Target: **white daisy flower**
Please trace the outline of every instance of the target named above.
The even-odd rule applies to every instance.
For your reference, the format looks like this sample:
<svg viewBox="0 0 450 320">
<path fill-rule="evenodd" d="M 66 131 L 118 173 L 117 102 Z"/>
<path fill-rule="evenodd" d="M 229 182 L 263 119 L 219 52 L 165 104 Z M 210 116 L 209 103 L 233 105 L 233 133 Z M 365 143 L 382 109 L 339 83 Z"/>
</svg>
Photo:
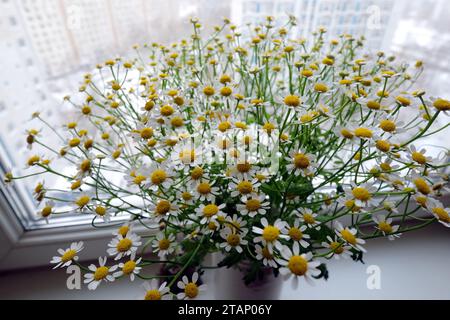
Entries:
<svg viewBox="0 0 450 320">
<path fill-rule="evenodd" d="M 176 216 L 178 215 L 180 210 L 179 206 L 172 202 L 171 200 L 167 199 L 158 199 L 155 203 L 151 203 L 149 204 L 147 209 L 149 213 L 151 213 L 150 217 L 154 219 L 156 222 L 160 222 L 161 220 L 166 218 L 169 216 Z"/>
<path fill-rule="evenodd" d="M 395 233 L 399 230 L 399 225 L 392 225 L 393 218 L 387 218 L 383 215 L 373 216 L 373 221 L 377 224 L 376 228 L 381 231 L 383 235 L 388 237 L 389 240 L 395 240 L 395 238 L 398 238 L 402 235 L 399 233 Z"/>
<path fill-rule="evenodd" d="M 256 246 L 255 244 L 256 258 L 258 260 L 262 260 L 263 264 L 266 266 L 275 268 L 277 267 L 277 263 L 273 254 L 269 250 L 266 246 L 264 247 L 263 247 L 258 244 Z"/>
<path fill-rule="evenodd" d="M 267 247 L 270 253 L 273 253 L 273 247 L 281 251 L 283 247 L 282 243 L 279 241 L 282 239 L 288 239 L 288 237 L 285 233 L 287 232 L 286 227 L 287 223 L 278 218 L 273 225 L 269 224 L 266 218 L 264 216 L 261 220 L 262 228 L 254 226 L 252 229 L 254 233 L 261 235 L 254 238 L 254 242 L 257 243 L 261 242 L 265 246 Z"/>
<path fill-rule="evenodd" d="M 427 208 L 429 212 L 433 214 L 438 221 L 442 224 L 447 227 L 450 227 L 450 212 L 449 208 L 445 208 L 442 203 L 435 199 L 430 199 Z"/>
<path fill-rule="evenodd" d="M 433 164 L 434 159 L 430 156 L 426 156 L 426 150 L 427 149 L 423 148 L 419 150 L 413 145 L 410 145 L 407 151 L 408 151 L 407 156 L 410 161 L 419 166 L 424 166 Z"/>
<path fill-rule="evenodd" d="M 350 188 L 345 191 L 347 198 L 354 200 L 356 206 L 361 207 L 366 207 L 375 206 L 379 204 L 379 200 L 375 199 L 374 194 L 377 190 L 377 189 L 374 185 L 369 183 L 365 183 L 358 185 L 352 183 Z"/>
<path fill-rule="evenodd" d="M 241 197 L 242 201 L 246 201 L 247 197 L 256 195 L 257 192 L 260 185 L 260 181 L 256 178 L 252 180 L 240 179 L 234 179 L 230 182 L 228 186 L 232 197 Z"/>
<path fill-rule="evenodd" d="M 70 247 L 65 250 L 61 249 L 56 250 L 61 255 L 59 256 L 54 256 L 50 262 L 50 263 L 55 264 L 56 264 L 53 269 L 55 269 L 59 267 L 66 267 L 72 264 L 73 261 L 77 261 L 78 259 L 77 253 L 78 254 L 84 248 L 83 243 L 82 241 L 79 242 L 75 242 L 70 245 Z"/>
<path fill-rule="evenodd" d="M 131 169 L 127 171 L 125 176 L 124 177 L 127 186 L 129 187 L 138 186 L 136 187 L 141 187 L 145 186 L 148 182 L 148 178 L 149 173 L 148 168 L 143 167 L 138 170 L 139 169 Z"/>
<path fill-rule="evenodd" d="M 203 201 L 205 201 L 214 202 L 217 195 L 219 195 L 219 188 L 213 186 L 213 183 L 205 180 L 201 180 L 197 182 L 195 182 L 192 186 L 193 192 L 196 199 Z"/>
<path fill-rule="evenodd" d="M 427 208 L 429 204 L 429 200 L 433 198 L 426 196 L 428 195 L 419 194 L 415 194 L 413 197 L 417 204 L 421 206 L 423 208 Z"/>
<path fill-rule="evenodd" d="M 243 180 L 253 180 L 254 177 L 256 177 L 256 173 L 259 169 L 257 165 L 256 165 L 251 161 L 239 159 L 238 158 L 237 162 L 230 166 L 229 166 L 228 170 L 230 173 L 232 177 Z"/>
<path fill-rule="evenodd" d="M 301 222 L 307 225 L 307 227 L 317 230 L 320 230 L 320 223 L 316 218 L 318 215 L 308 208 L 299 208 L 297 213 L 296 211 L 296 213 L 299 217 Z"/>
<path fill-rule="evenodd" d="M 107 253 L 111 256 L 115 256 L 115 260 L 118 260 L 125 256 L 129 256 L 137 251 L 138 247 L 142 244 L 141 239 L 138 235 L 132 233 L 128 233 L 125 237 L 121 235 L 119 235 L 111 241 L 108 245 L 109 249 L 108 248 Z"/>
<path fill-rule="evenodd" d="M 194 193 L 190 189 L 186 187 L 181 190 L 178 190 L 176 194 L 176 199 L 181 201 L 181 206 L 186 205 L 193 205 L 194 203 Z"/>
<path fill-rule="evenodd" d="M 404 122 L 400 121 L 396 121 L 395 119 L 388 117 L 383 117 L 379 118 L 379 124 L 378 126 L 382 131 L 385 134 L 393 135 L 405 132 L 406 131 L 402 128 L 405 126 Z"/>
<path fill-rule="evenodd" d="M 244 227 L 247 225 L 247 221 L 243 220 L 243 218 L 238 216 L 239 215 L 235 214 L 231 217 L 232 216 L 227 216 L 224 223 L 234 230 L 238 230 L 244 233 L 248 233 L 248 229 Z"/>
<path fill-rule="evenodd" d="M 242 238 L 244 238 L 246 234 L 244 232 L 236 231 L 235 231 L 228 227 L 226 227 L 221 230 L 220 235 L 220 236 L 226 241 L 219 244 L 219 248 L 224 248 L 226 252 L 228 252 L 232 249 L 235 249 L 238 253 L 242 253 L 243 251 L 241 245 L 247 245 L 248 241 Z"/>
<path fill-rule="evenodd" d="M 250 215 L 248 216 L 253 217 L 258 214 L 262 215 L 266 214 L 266 213 L 270 206 L 270 204 L 266 199 L 264 194 L 260 194 L 262 195 L 258 195 L 247 198 L 244 202 L 244 204 L 237 204 L 237 210 L 243 215 Z"/>
<path fill-rule="evenodd" d="M 177 294 L 177 298 L 180 300 L 186 299 L 187 300 L 194 299 L 198 297 L 200 292 L 205 291 L 206 289 L 206 284 L 198 285 L 197 282 L 199 278 L 199 275 L 196 271 L 192 276 L 192 281 L 189 281 L 187 276 L 183 276 L 181 282 L 180 280 L 177 284 L 178 288 L 183 289 L 183 292 Z"/>
<path fill-rule="evenodd" d="M 99 257 L 98 262 L 99 260 L 99 266 L 97 267 L 92 263 L 88 268 L 91 272 L 84 275 L 85 279 L 83 283 L 88 284 L 88 290 L 95 290 L 99 285 L 103 281 L 108 282 L 112 282 L 115 280 L 114 276 L 110 273 L 115 271 L 119 267 L 117 265 L 110 267 L 106 266 L 107 257 Z"/>
<path fill-rule="evenodd" d="M 217 220 L 218 216 L 222 216 L 226 215 L 220 210 L 226 207 L 224 203 L 219 205 L 219 206 L 213 203 L 210 203 L 206 205 L 205 204 L 201 204 L 195 211 L 196 211 L 197 216 L 201 218 L 200 223 L 201 224 L 208 224 L 209 222 Z"/>
<path fill-rule="evenodd" d="M 422 194 L 426 196 L 434 195 L 434 191 L 431 184 L 425 176 L 422 176 L 416 172 L 412 172 L 409 177 L 416 190 Z"/>
<path fill-rule="evenodd" d="M 130 233 L 130 234 L 133 233 L 134 226 L 132 222 L 130 221 L 128 221 L 121 226 L 112 233 L 113 236 L 117 236 L 121 235 L 122 237 L 126 237 L 126 235 Z"/>
<path fill-rule="evenodd" d="M 144 297 L 144 300 L 172 300 L 174 296 L 170 293 L 170 289 L 171 288 L 167 287 L 167 282 L 163 282 L 160 286 L 158 279 L 152 279 L 150 283 L 149 282 L 145 282 L 144 281 L 143 286 L 146 291 L 146 293 Z"/>
<path fill-rule="evenodd" d="M 307 227 L 306 225 L 301 225 L 300 227 L 300 220 L 296 218 L 292 226 L 288 226 L 288 231 L 287 233 L 291 240 L 299 243 L 301 247 L 306 248 L 310 245 L 309 244 L 306 240 L 310 239 L 310 235 L 303 233 L 306 231 Z"/>
<path fill-rule="evenodd" d="M 86 177 L 90 175 L 93 167 L 95 157 L 92 153 L 87 153 L 85 158 L 81 159 L 77 164 L 78 170 L 74 178 L 76 180 L 81 180 Z"/>
<path fill-rule="evenodd" d="M 167 237 L 163 232 L 159 232 L 156 236 L 155 238 L 152 242 L 153 252 L 158 254 L 159 259 L 164 261 L 168 254 L 169 255 L 174 252 L 175 248 L 175 237 L 173 234 L 169 234 Z"/>
<path fill-rule="evenodd" d="M 327 238 L 328 242 L 322 242 L 322 246 L 327 249 L 331 252 L 325 257 L 329 260 L 332 256 L 333 257 L 338 260 L 342 258 L 346 259 L 351 257 L 351 246 L 346 245 L 338 240 L 335 235 L 334 239 L 329 236 L 327 236 Z"/>
<path fill-rule="evenodd" d="M 289 247 L 285 246 L 281 252 L 282 258 L 276 260 L 281 266 L 279 270 L 281 275 L 287 280 L 293 277 L 293 281 L 292 285 L 295 290 L 298 286 L 299 277 L 303 277 L 309 284 L 313 285 L 312 276 L 316 276 L 320 274 L 320 270 L 316 268 L 321 264 L 317 261 L 312 261 L 313 256 L 311 252 L 304 254 L 300 254 L 299 244 L 296 241 L 293 245 L 292 251 Z"/>
<path fill-rule="evenodd" d="M 304 153 L 301 151 L 291 151 L 289 155 L 291 155 L 285 159 L 290 163 L 286 167 L 288 171 L 292 171 L 295 175 L 310 176 L 314 173 L 314 169 L 318 166 L 315 162 L 315 158 L 312 154 Z"/>
<path fill-rule="evenodd" d="M 170 173 L 174 171 L 174 170 L 169 164 L 165 163 L 161 163 L 153 162 L 151 166 L 150 166 L 148 170 L 149 174 L 149 178 L 146 186 L 153 191 L 157 191 L 159 187 L 163 187 L 164 189 L 168 189 L 173 183 L 172 178 Z"/>
<path fill-rule="evenodd" d="M 201 149 L 195 147 L 193 143 L 186 142 L 188 143 L 180 143 L 176 145 L 172 153 L 171 157 L 172 163 L 175 167 L 179 168 L 190 167 L 194 167 L 202 163 L 202 154 Z"/>
<path fill-rule="evenodd" d="M 118 278 L 124 275 L 126 275 L 130 276 L 130 280 L 134 282 L 135 276 L 135 275 L 139 274 L 142 268 L 138 266 L 142 259 L 141 257 L 136 260 L 135 259 L 135 254 L 132 254 L 130 258 L 127 262 L 123 262 L 119 263 L 118 268 L 121 269 L 113 274 L 115 278 Z"/>
<path fill-rule="evenodd" d="M 357 231 L 355 228 L 351 228 L 347 227 L 344 228 L 340 222 L 337 222 L 336 225 L 335 233 L 348 244 L 352 247 L 363 252 L 367 252 L 366 251 L 362 246 L 365 242 L 364 240 L 356 237 L 357 233 Z"/>
<path fill-rule="evenodd" d="M 38 212 L 38 216 L 44 218 L 47 224 L 49 222 L 49 218 L 52 213 L 55 206 L 55 202 L 52 200 L 48 200 L 50 201 L 46 201 L 43 208 Z"/>
</svg>

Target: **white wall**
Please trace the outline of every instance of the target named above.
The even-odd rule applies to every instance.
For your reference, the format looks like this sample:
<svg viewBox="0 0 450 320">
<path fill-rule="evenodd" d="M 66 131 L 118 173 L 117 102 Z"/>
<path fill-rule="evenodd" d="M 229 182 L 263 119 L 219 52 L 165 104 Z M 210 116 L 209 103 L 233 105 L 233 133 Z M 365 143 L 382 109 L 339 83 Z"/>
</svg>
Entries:
<svg viewBox="0 0 450 320">
<path fill-rule="evenodd" d="M 349 261 L 339 261 L 333 260 L 329 262 L 330 279 L 326 281 L 318 281 L 316 286 L 312 287 L 302 282 L 297 290 L 292 290 L 290 283 L 285 283 L 282 290 L 281 298 L 286 299 L 450 299 L 450 231 L 438 223 L 427 229 L 405 235 L 400 239 L 390 243 L 387 239 L 380 239 L 369 242 L 367 246 L 368 252 L 365 258 L 366 265 Z M 144 292 L 138 279 L 133 284 L 126 280 L 122 280 L 109 285 L 102 284 L 96 292 L 90 292 L 85 289 L 78 291 L 69 291 L 65 285 L 66 277 L 65 270 L 51 271 L 49 267 L 0 274 L 0 299 L 135 299 L 140 297 Z M 366 286 L 366 266 L 376 263 L 381 269 L 381 290 L 368 290 Z M 214 281 L 209 281 L 208 297 L 212 297 L 214 290 Z M 209 274 L 205 280 L 217 275 Z"/>
</svg>

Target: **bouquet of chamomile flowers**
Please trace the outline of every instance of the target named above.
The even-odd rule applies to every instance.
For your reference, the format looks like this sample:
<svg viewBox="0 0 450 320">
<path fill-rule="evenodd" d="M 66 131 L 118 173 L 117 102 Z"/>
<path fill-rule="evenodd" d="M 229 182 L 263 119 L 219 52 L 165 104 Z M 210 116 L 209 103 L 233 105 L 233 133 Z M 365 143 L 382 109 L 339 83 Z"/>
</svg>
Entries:
<svg viewBox="0 0 450 320">
<path fill-rule="evenodd" d="M 33 152 L 27 161 L 30 174 L 21 177 L 7 172 L 5 182 L 32 176 L 54 175 L 66 183 L 61 188 L 47 187 L 43 177 L 34 189 L 35 197 L 40 204 L 39 213 L 45 220 L 63 214 L 90 215 L 94 227 L 110 224 L 116 231 L 98 262 L 84 267 L 78 259 L 84 245 L 79 239 L 52 259 L 54 267 L 80 266 L 89 289 L 95 289 L 104 281 L 145 281 L 145 299 L 194 299 L 205 289 L 199 278 L 205 268 L 205 257 L 219 251 L 223 259 L 216 267 L 240 267 L 246 284 L 256 280 L 270 270 L 281 279 L 312 282 L 328 277 L 327 259 L 346 258 L 361 262 L 367 239 L 383 237 L 393 240 L 401 235 L 437 222 L 450 227 L 449 209 L 441 203 L 448 181 L 448 144 L 433 158 L 421 145 L 421 139 L 442 132 L 449 125 L 438 126 L 439 119 L 448 117 L 450 101 L 440 98 L 430 98 L 414 85 L 424 69 L 421 62 L 409 66 L 382 52 L 366 53 L 363 39 L 345 35 L 330 40 L 322 27 L 309 40 L 290 37 L 296 20 L 292 17 L 281 27 L 269 16 L 264 23 L 241 29 L 226 20 L 205 37 L 198 19 L 190 19 L 194 30 L 190 38 L 167 46 L 155 43 L 135 46 L 130 57 L 109 59 L 86 75 L 77 95 L 64 98 L 73 111 L 64 123 L 49 123 L 38 113 L 33 114 L 34 128 L 28 130 L 26 141 Z M 166 275 L 150 275 L 145 269 L 158 264 L 177 270 Z M 38 154 L 36 147 L 47 152 Z M 63 163 L 62 170 L 55 163 Z"/>
</svg>

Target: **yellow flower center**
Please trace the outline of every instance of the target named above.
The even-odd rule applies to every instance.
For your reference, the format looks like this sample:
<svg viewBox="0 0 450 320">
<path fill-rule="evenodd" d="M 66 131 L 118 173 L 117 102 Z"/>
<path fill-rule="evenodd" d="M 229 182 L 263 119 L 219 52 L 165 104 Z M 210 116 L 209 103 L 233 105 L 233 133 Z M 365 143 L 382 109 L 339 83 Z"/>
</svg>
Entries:
<svg viewBox="0 0 450 320">
<path fill-rule="evenodd" d="M 259 199 L 250 199 L 246 201 L 246 209 L 249 211 L 256 211 L 261 208 L 261 203 Z"/>
<path fill-rule="evenodd" d="M 396 126 L 395 122 L 394 122 L 390 120 L 385 119 L 385 120 L 380 121 L 380 127 L 383 131 L 388 132 L 392 132 L 396 130 Z"/>
<path fill-rule="evenodd" d="M 174 108 L 169 105 L 164 105 L 166 106 L 162 106 L 160 110 L 160 114 L 163 116 L 167 116 L 165 117 L 172 115 L 174 112 Z"/>
<path fill-rule="evenodd" d="M 263 130 L 264 130 L 270 135 L 276 128 L 276 126 L 272 123 L 268 122 L 263 125 Z"/>
<path fill-rule="evenodd" d="M 393 230 L 392 226 L 385 221 L 382 221 L 378 223 L 378 225 L 379 229 L 385 233 L 389 234 L 392 233 Z"/>
<path fill-rule="evenodd" d="M 236 165 L 237 170 L 241 173 L 246 173 L 250 171 L 252 166 L 250 163 L 246 162 L 242 163 L 240 163 Z"/>
<path fill-rule="evenodd" d="M 155 213 L 158 215 L 163 215 L 167 214 L 170 210 L 171 209 L 171 205 L 169 201 L 165 200 L 160 200 L 157 204 L 155 209 Z"/>
<path fill-rule="evenodd" d="M 427 199 L 425 196 L 419 196 L 417 197 L 416 198 L 416 202 L 423 207 L 426 207 Z"/>
<path fill-rule="evenodd" d="M 82 196 L 78 198 L 75 202 L 77 206 L 81 208 L 85 206 L 89 203 L 90 199 L 90 197 L 85 195 L 86 196 Z"/>
<path fill-rule="evenodd" d="M 203 209 L 203 215 L 208 218 L 209 218 L 215 215 L 219 212 L 219 209 L 217 205 L 213 204 L 208 204 L 210 205 L 206 205 Z"/>
<path fill-rule="evenodd" d="M 105 266 L 102 266 L 97 268 L 94 274 L 94 279 L 95 281 L 99 281 L 103 279 L 107 276 L 109 272 L 109 268 Z"/>
<path fill-rule="evenodd" d="M 133 183 L 137 185 L 139 185 L 146 180 L 146 177 L 142 175 L 138 175 L 133 178 Z"/>
<path fill-rule="evenodd" d="M 119 234 L 123 236 L 121 237 L 125 237 L 129 231 L 129 227 L 127 226 L 123 226 L 119 228 L 118 233 Z"/>
<path fill-rule="evenodd" d="M 203 175 L 203 171 L 204 172 L 202 168 L 201 167 L 198 167 L 194 168 L 191 172 L 191 178 L 195 180 L 196 180 L 200 179 Z"/>
<path fill-rule="evenodd" d="M 162 250 L 167 250 L 170 246 L 170 240 L 169 240 L 166 238 L 159 240 L 158 245 L 159 249 Z"/>
<path fill-rule="evenodd" d="M 304 215 L 303 213 L 303 218 L 304 222 L 306 222 L 308 224 L 314 224 L 316 221 L 312 214 L 306 213 Z"/>
<path fill-rule="evenodd" d="M 184 125 L 184 121 L 183 118 L 179 117 L 173 117 L 171 120 L 171 125 L 174 127 L 178 128 L 183 126 Z"/>
<path fill-rule="evenodd" d="M 375 110 L 379 110 L 381 107 L 379 102 L 372 100 L 367 102 L 367 107 L 370 109 Z"/>
<path fill-rule="evenodd" d="M 220 91 L 220 93 L 222 96 L 226 96 L 227 97 L 231 95 L 232 93 L 232 89 L 229 87 L 222 87 Z"/>
<path fill-rule="evenodd" d="M 151 138 L 153 135 L 153 128 L 148 127 L 146 128 L 141 129 L 140 134 L 140 135 L 142 139 L 146 139 L 146 140 Z"/>
<path fill-rule="evenodd" d="M 220 78 L 220 83 L 225 84 L 231 82 L 231 77 L 228 75 L 222 75 Z"/>
<path fill-rule="evenodd" d="M 347 229 L 345 229 L 341 231 L 341 235 L 344 240 L 353 245 L 356 245 L 357 243 L 356 237 Z"/>
<path fill-rule="evenodd" d="M 267 225 L 263 230 L 262 237 L 263 235 L 264 240 L 268 241 L 266 242 L 272 242 L 279 238 L 280 232 L 280 230 L 276 227 L 271 225 Z"/>
<path fill-rule="evenodd" d="M 145 300 L 161 300 L 161 295 L 159 291 L 160 290 L 154 289 L 146 291 Z"/>
<path fill-rule="evenodd" d="M 231 246 L 235 247 L 239 245 L 240 243 L 240 239 L 239 235 L 235 234 L 230 234 L 227 238 L 227 243 Z"/>
<path fill-rule="evenodd" d="M 66 262 L 71 261 L 75 256 L 77 252 L 75 250 L 71 249 L 70 249 L 66 251 L 61 258 L 61 261 L 65 263 Z"/>
<path fill-rule="evenodd" d="M 291 227 L 288 233 L 292 240 L 297 241 L 301 240 L 303 238 L 303 234 L 299 228 L 295 227 Z"/>
<path fill-rule="evenodd" d="M 317 83 L 316 85 L 315 83 L 314 90 L 320 93 L 324 93 L 328 91 L 329 90 L 327 86 L 326 85 L 321 83 Z"/>
<path fill-rule="evenodd" d="M 344 128 L 344 130 L 343 128 L 340 132 L 343 137 L 348 139 L 352 139 L 354 137 L 353 133 L 349 130 Z"/>
<path fill-rule="evenodd" d="M 184 291 L 186 296 L 192 299 L 196 297 L 197 297 L 198 293 L 199 292 L 198 287 L 195 283 L 191 282 L 185 285 Z"/>
<path fill-rule="evenodd" d="M 285 97 L 284 102 L 287 106 L 296 107 L 298 107 L 300 105 L 301 101 L 299 97 L 295 95 L 289 95 Z"/>
<path fill-rule="evenodd" d="M 371 195 L 369 191 L 366 188 L 362 187 L 355 187 L 352 191 L 353 196 L 357 199 L 363 201 L 367 201 L 371 199 Z"/>
<path fill-rule="evenodd" d="M 440 99 L 436 99 L 433 103 L 433 106 L 437 109 L 441 111 L 449 111 L 450 109 L 450 101 L 442 99 L 438 98 Z"/>
<path fill-rule="evenodd" d="M 361 208 L 355 205 L 355 201 L 352 199 L 350 199 L 345 202 L 345 206 L 349 209 L 350 209 L 354 212 L 356 212 L 360 211 Z"/>
<path fill-rule="evenodd" d="M 373 135 L 373 131 L 367 128 L 361 127 L 356 129 L 355 130 L 354 132 L 357 137 L 367 138 L 371 138 Z"/>
<path fill-rule="evenodd" d="M 182 195 L 183 200 L 188 201 L 192 199 L 193 198 L 191 193 L 187 192 L 183 192 Z"/>
<path fill-rule="evenodd" d="M 342 254 L 344 252 L 344 248 L 341 243 L 334 241 L 330 243 L 330 249 L 333 250 L 334 253 L 338 254 Z"/>
<path fill-rule="evenodd" d="M 376 146 L 379 150 L 383 152 L 387 152 L 389 151 L 391 146 L 389 142 L 385 140 L 377 140 L 376 142 Z"/>
<path fill-rule="evenodd" d="M 88 106 L 83 106 L 81 110 L 81 112 L 85 115 L 89 115 L 91 112 L 91 108 Z"/>
<path fill-rule="evenodd" d="M 95 210 L 96 214 L 100 216 L 104 216 L 105 215 L 107 210 L 106 209 L 106 208 L 102 206 L 99 206 L 95 208 Z"/>
<path fill-rule="evenodd" d="M 299 169 L 306 169 L 310 165 L 310 161 L 308 157 L 304 154 L 300 153 L 298 153 L 294 155 L 294 157 L 293 162 L 295 167 Z"/>
<path fill-rule="evenodd" d="M 129 250 L 132 246 L 132 241 L 130 239 L 126 238 L 124 238 L 119 241 L 116 246 L 117 250 L 117 251 L 121 252 L 125 252 Z"/>
<path fill-rule="evenodd" d="M 69 146 L 73 148 L 78 146 L 80 143 L 81 142 L 79 138 L 74 138 L 69 141 Z"/>
<path fill-rule="evenodd" d="M 241 181 L 237 186 L 237 190 L 242 194 L 251 194 L 249 193 L 253 192 L 253 187 L 251 183 L 252 182 L 246 181 Z"/>
<path fill-rule="evenodd" d="M 298 276 L 302 276 L 307 272 L 308 268 L 308 264 L 306 259 L 301 256 L 297 255 L 293 255 L 289 260 L 288 263 L 288 267 L 290 271 L 294 274 Z"/>
<path fill-rule="evenodd" d="M 167 178 L 167 174 L 164 170 L 160 169 L 158 169 L 154 171 L 151 176 L 151 180 L 153 184 L 158 185 L 164 182 Z"/>
<path fill-rule="evenodd" d="M 418 190 L 419 191 L 423 194 L 427 194 L 431 193 L 431 189 L 430 187 L 425 180 L 421 178 L 418 178 L 413 181 L 415 185 Z"/>
<path fill-rule="evenodd" d="M 232 127 L 231 123 L 228 121 L 224 121 L 220 123 L 219 122 L 218 129 L 218 130 L 222 132 L 226 132 L 228 130 Z"/>
<path fill-rule="evenodd" d="M 197 190 L 200 194 L 205 195 L 209 194 L 211 191 L 211 187 L 209 183 L 205 182 L 202 182 L 204 183 L 200 183 L 197 187 Z"/>
<path fill-rule="evenodd" d="M 207 87 L 204 87 L 203 92 L 206 96 L 210 96 L 214 95 L 215 91 L 213 87 L 209 86 L 205 86 Z"/>
<path fill-rule="evenodd" d="M 80 167 L 81 171 L 86 172 L 90 170 L 91 166 L 91 161 L 88 159 L 86 159 L 81 162 Z"/>
<path fill-rule="evenodd" d="M 144 107 L 146 111 L 151 111 L 155 105 L 155 103 L 151 100 L 150 100 L 146 102 L 145 107 Z"/>
<path fill-rule="evenodd" d="M 438 207 L 436 207 L 432 209 L 433 213 L 436 214 L 441 221 L 449 223 L 450 221 L 450 217 L 448 213 L 445 209 Z"/>
<path fill-rule="evenodd" d="M 311 77 L 313 75 L 313 71 L 309 69 L 304 69 L 303 71 L 302 69 L 302 73 L 301 71 L 302 76 L 307 77 Z"/>
<path fill-rule="evenodd" d="M 412 152 L 412 159 L 418 163 L 422 165 L 427 163 L 427 159 L 426 159 L 425 155 L 419 152 Z"/>
<path fill-rule="evenodd" d="M 123 267 L 122 269 L 123 273 L 128 275 L 132 273 L 135 270 L 136 266 L 136 262 L 132 260 L 131 260 L 127 262 L 126 262 Z"/>
<path fill-rule="evenodd" d="M 411 105 L 411 100 L 403 96 L 398 96 L 397 95 L 396 100 L 399 104 L 403 106 L 407 106 Z"/>
</svg>

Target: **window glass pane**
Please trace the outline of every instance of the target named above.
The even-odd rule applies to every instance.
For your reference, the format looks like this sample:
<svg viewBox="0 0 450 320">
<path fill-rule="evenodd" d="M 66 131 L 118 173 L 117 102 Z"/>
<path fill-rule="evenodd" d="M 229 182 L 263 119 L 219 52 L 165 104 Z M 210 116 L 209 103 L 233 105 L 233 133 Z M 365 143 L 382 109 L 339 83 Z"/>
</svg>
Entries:
<svg viewBox="0 0 450 320">
<path fill-rule="evenodd" d="M 297 37 L 306 37 L 321 26 L 328 28 L 327 39 L 335 38 L 342 33 L 352 33 L 356 36 L 363 35 L 367 38 L 368 48 L 374 52 L 381 50 L 393 53 L 401 60 L 413 63 L 417 60 L 425 60 L 425 71 L 419 83 L 419 87 L 427 88 L 427 95 L 449 97 L 450 69 L 448 58 L 450 51 L 450 21 L 447 16 L 450 11 L 450 1 L 442 0 L 407 1 L 403 0 L 258 0 L 95 0 L 2 0 L 0 14 L 0 70 L 0 139 L 2 164 L 22 170 L 31 151 L 26 149 L 25 131 L 37 123 L 30 121 L 31 112 L 39 111 L 49 123 L 61 125 L 77 117 L 67 103 L 63 103 L 63 96 L 76 92 L 84 73 L 94 70 L 96 64 L 131 52 L 133 44 L 157 42 L 169 43 L 189 36 L 190 30 L 188 20 L 191 16 L 199 17 L 203 25 L 210 27 L 220 24 L 223 17 L 230 17 L 238 26 L 246 23 L 264 21 L 265 16 L 272 15 L 282 19 L 291 14 L 298 18 Z M 35 208 L 31 202 L 24 224 L 29 228 L 46 224 L 33 218 Z M 443 131 L 424 144 L 432 146 L 446 140 L 449 131 Z M 61 178 L 45 182 L 47 186 L 67 186 L 68 182 Z M 86 220 L 78 217 L 54 222 L 79 223 Z M 50 129 L 39 126 L 35 129 L 42 129 L 41 135 L 52 136 Z M 33 153 L 49 153 L 42 147 L 34 146 Z M 30 198 L 32 193 L 24 191 L 23 196 Z M 32 189 L 33 184 L 28 181 L 27 186 Z M 65 167 L 60 167 L 61 172 L 65 173 Z M 440 122 L 448 120 L 443 116 Z M 56 139 L 53 145 L 59 146 Z"/>
</svg>

